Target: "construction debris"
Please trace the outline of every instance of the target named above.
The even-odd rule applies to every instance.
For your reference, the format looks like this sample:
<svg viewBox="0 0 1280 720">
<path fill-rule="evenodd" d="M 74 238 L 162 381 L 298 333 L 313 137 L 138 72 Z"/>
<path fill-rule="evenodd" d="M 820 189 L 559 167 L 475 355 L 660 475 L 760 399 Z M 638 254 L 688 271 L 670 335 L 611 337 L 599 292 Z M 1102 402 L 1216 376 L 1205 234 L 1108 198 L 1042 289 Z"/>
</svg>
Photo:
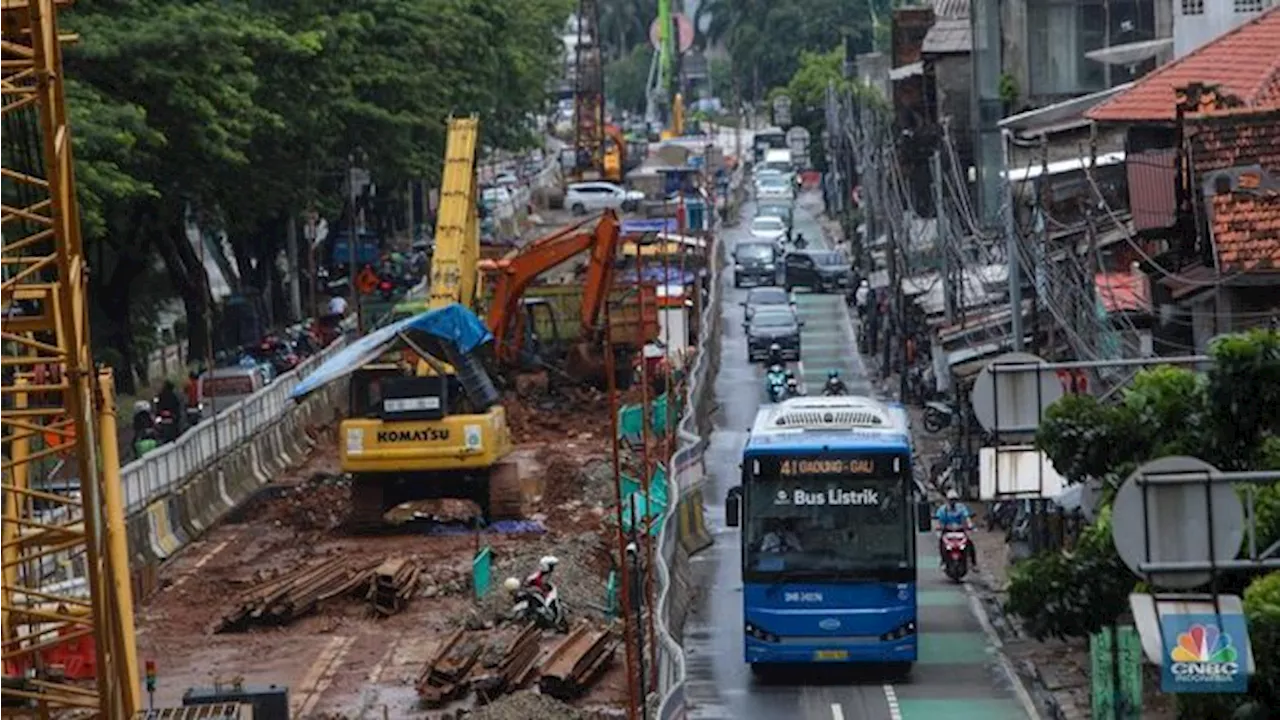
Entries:
<svg viewBox="0 0 1280 720">
<path fill-rule="evenodd" d="M 531 679 L 536 667 L 536 661 L 540 652 L 540 632 L 535 624 L 527 624 L 509 640 L 494 663 L 483 663 L 485 671 L 474 678 L 472 684 L 479 704 L 486 704 L 506 693 L 512 692 L 522 687 Z"/>
<path fill-rule="evenodd" d="M 241 630 L 250 625 L 285 624 L 313 610 L 319 602 L 353 592 L 367 585 L 372 565 L 337 558 L 322 561 L 313 565 L 282 573 L 256 584 L 237 598 L 234 603 L 234 608 L 215 624 L 214 633 Z"/>
<path fill-rule="evenodd" d="M 560 701 L 538 693 L 532 690 L 527 690 L 514 693 L 497 699 L 492 703 L 477 708 L 465 716 L 468 720 L 586 720 L 587 714 Z"/>
<path fill-rule="evenodd" d="M 436 708 L 464 696 L 470 686 L 469 676 L 485 647 L 485 642 L 463 630 L 455 632 L 433 658 L 429 661 L 417 680 L 416 688 L 423 705 L 428 708 Z"/>
<path fill-rule="evenodd" d="M 386 560 L 375 569 L 366 595 L 376 615 L 385 616 L 397 613 L 402 610 L 417 589 L 421 572 L 416 563 L 406 558 L 392 558 Z"/>
<path fill-rule="evenodd" d="M 542 664 L 539 688 L 542 693 L 561 700 L 570 700 L 581 696 L 603 673 L 612 661 L 618 644 L 608 630 L 592 631 L 586 622 L 580 624 L 554 649 L 550 652 Z"/>
</svg>

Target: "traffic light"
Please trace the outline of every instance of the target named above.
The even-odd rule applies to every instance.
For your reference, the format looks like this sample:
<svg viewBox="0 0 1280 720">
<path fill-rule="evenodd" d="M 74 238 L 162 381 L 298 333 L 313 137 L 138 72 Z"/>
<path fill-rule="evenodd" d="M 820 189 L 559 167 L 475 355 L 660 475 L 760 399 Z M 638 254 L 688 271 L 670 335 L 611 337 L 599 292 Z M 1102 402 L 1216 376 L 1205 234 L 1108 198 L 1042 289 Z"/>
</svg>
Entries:
<svg viewBox="0 0 1280 720">
<path fill-rule="evenodd" d="M 152 660 L 145 660 L 145 682 L 147 692 L 152 693 L 156 690 L 156 680 L 157 676 L 156 671 L 156 663 Z"/>
</svg>

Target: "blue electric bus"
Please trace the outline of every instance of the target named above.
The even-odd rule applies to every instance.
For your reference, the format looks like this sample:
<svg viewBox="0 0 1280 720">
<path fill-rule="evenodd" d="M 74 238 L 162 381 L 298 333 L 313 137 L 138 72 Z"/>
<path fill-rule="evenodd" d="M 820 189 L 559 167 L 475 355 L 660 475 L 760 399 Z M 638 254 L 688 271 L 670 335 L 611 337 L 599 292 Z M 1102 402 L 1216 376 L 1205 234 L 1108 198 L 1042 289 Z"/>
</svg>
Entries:
<svg viewBox="0 0 1280 720">
<path fill-rule="evenodd" d="M 911 442 L 904 408 L 863 397 L 798 397 L 760 409 L 743 451 L 742 485 L 730 491 L 726 505 L 728 525 L 741 528 L 741 560 L 744 606 L 745 659 L 757 672 L 775 664 L 834 663 L 875 663 L 888 665 L 894 673 L 906 674 L 917 659 L 916 532 L 928 528 L 929 506 L 918 497 L 912 471 Z"/>
</svg>

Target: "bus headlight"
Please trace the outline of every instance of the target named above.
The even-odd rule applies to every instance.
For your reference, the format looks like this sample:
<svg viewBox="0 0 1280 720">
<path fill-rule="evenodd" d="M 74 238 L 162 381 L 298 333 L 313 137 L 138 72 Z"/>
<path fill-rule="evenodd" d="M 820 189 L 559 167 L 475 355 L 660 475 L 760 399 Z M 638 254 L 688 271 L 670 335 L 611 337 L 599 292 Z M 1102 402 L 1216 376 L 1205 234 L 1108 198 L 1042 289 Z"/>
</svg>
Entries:
<svg viewBox="0 0 1280 720">
<path fill-rule="evenodd" d="M 916 623 L 913 621 L 909 621 L 880 636 L 881 642 L 889 642 L 912 636 L 916 634 Z"/>
<path fill-rule="evenodd" d="M 745 632 L 747 635 L 763 642 L 775 643 L 780 642 L 780 638 L 777 636 L 747 621 L 744 627 Z"/>
</svg>

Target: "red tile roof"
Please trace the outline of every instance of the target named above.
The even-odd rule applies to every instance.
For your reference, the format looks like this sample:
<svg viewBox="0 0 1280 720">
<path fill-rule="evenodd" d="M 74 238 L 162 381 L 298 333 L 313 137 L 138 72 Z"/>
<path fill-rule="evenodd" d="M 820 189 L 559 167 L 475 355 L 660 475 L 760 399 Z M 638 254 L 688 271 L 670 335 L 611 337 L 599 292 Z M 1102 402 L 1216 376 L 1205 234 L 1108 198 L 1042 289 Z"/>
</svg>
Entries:
<svg viewBox="0 0 1280 720">
<path fill-rule="evenodd" d="M 1225 193 L 1211 197 L 1213 239 L 1218 256 L 1219 268 L 1222 273 L 1245 272 L 1280 272 L 1280 190 L 1255 193 L 1243 192 Z"/>
<path fill-rule="evenodd" d="M 1150 282 L 1146 275 L 1138 272 L 1118 272 L 1114 273 L 1100 273 L 1095 276 L 1095 285 L 1097 296 L 1108 313 L 1127 312 L 1150 313 L 1152 309 Z"/>
<path fill-rule="evenodd" d="M 1221 93 L 1238 97 L 1248 107 L 1280 107 L 1280 7 L 1274 7 L 1250 21 L 1215 39 L 1188 54 L 1161 67 L 1135 82 L 1131 88 L 1090 109 L 1085 115 L 1088 119 L 1100 122 L 1170 122 L 1175 118 L 1175 89 L 1198 83 L 1218 85 Z"/>
<path fill-rule="evenodd" d="M 1220 169 L 1257 165 L 1280 178 L 1280 108 L 1262 111 L 1250 110 L 1236 110 L 1196 116 L 1188 121 L 1194 169 L 1199 176 Z"/>
</svg>

